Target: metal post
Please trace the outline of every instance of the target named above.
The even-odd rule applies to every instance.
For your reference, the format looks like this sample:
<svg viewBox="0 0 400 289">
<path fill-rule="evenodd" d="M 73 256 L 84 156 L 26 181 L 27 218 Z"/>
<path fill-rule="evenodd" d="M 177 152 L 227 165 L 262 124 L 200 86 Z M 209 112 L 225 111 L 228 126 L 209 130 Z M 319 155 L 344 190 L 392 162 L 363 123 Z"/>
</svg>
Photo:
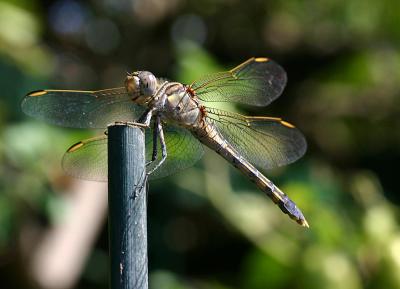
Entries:
<svg viewBox="0 0 400 289">
<path fill-rule="evenodd" d="M 147 202 L 146 185 L 144 180 L 145 174 L 145 151 L 144 132 L 141 128 L 124 125 L 113 125 L 108 128 L 108 153 L 109 223 L 110 258 L 111 268 L 110 289 L 148 289 L 148 284 L 147 229 Z"/>
</svg>

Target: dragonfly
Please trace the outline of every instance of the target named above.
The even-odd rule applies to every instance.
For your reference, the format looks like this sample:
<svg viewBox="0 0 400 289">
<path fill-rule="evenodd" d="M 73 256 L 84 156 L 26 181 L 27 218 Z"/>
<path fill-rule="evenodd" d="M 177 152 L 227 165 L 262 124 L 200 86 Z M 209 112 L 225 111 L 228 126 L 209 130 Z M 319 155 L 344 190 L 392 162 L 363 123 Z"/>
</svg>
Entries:
<svg viewBox="0 0 400 289">
<path fill-rule="evenodd" d="M 149 179 L 161 178 L 194 165 L 203 155 L 203 145 L 207 146 L 225 159 L 259 187 L 286 214 L 300 225 L 309 227 L 303 214 L 294 202 L 260 171 L 292 163 L 304 155 L 307 145 L 303 134 L 292 124 L 278 117 L 256 116 L 248 116 L 219 109 L 213 104 L 221 102 L 236 103 L 255 106 L 267 106 L 281 95 L 288 79 L 285 70 L 273 60 L 263 57 L 253 57 L 229 71 L 210 74 L 200 78 L 189 85 L 157 77 L 149 71 L 139 71 L 128 73 L 123 86 L 114 88 L 95 91 L 65 90 L 39 90 L 31 92 L 25 96 L 22 102 L 22 110 L 27 114 L 53 124 L 67 127 L 80 128 L 103 129 L 116 122 L 139 123 L 146 127 L 146 168 Z M 63 169 L 70 175 L 88 180 L 107 181 L 107 133 L 100 136 L 81 141 L 70 147 L 64 155 L 62 162 Z"/>
</svg>

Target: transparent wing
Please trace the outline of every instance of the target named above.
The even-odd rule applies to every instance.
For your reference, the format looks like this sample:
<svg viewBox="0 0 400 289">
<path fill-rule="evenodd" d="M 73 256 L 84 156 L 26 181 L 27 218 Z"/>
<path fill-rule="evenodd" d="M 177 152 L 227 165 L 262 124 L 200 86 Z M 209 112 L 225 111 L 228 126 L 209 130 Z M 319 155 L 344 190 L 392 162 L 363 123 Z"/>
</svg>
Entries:
<svg viewBox="0 0 400 289">
<path fill-rule="evenodd" d="M 175 172 L 183 170 L 194 165 L 203 155 L 204 151 L 202 145 L 188 130 L 176 126 L 169 125 L 163 126 L 167 151 L 167 157 L 163 165 L 156 170 L 150 175 L 150 179 L 158 179 L 175 173 Z M 151 134 L 149 132 L 146 136 L 146 159 L 151 160 L 153 142 Z M 161 158 L 161 148 L 158 144 L 158 157 Z M 151 170 L 151 167 L 147 168 Z"/>
<path fill-rule="evenodd" d="M 286 74 L 282 67 L 273 61 L 266 58 L 252 58 L 229 71 L 217 73 L 206 76 L 191 84 L 191 88 L 200 100 L 211 102 L 224 102 L 226 101 L 258 106 L 266 106 L 280 96 L 286 84 L 287 79 Z"/>
<path fill-rule="evenodd" d="M 249 117 L 212 108 L 207 108 L 207 120 L 216 126 L 218 130 L 222 135 L 242 156 L 255 165 L 263 169 L 270 169 L 274 167 L 281 166 L 293 162 L 298 159 L 305 153 L 307 145 L 304 137 L 301 132 L 289 123 L 284 121 L 279 118 L 259 117 Z"/>
<path fill-rule="evenodd" d="M 83 179 L 99 181 L 107 181 L 108 170 L 107 167 L 107 135 L 97 137 L 79 142 L 68 149 L 63 158 L 62 163 L 63 169 L 71 176 Z M 178 127 L 168 126 L 165 129 L 165 138 L 168 156 L 163 165 L 150 175 L 150 179 L 155 179 L 164 177 L 175 173 L 191 166 L 200 159 L 203 154 L 203 150 L 202 145 L 186 130 Z M 150 161 L 153 147 L 151 130 L 146 130 L 146 159 Z M 159 148 L 159 158 L 161 155 L 161 151 Z"/>
<path fill-rule="evenodd" d="M 62 161 L 62 167 L 67 174 L 77 178 L 98 181 L 107 181 L 108 170 L 107 161 L 107 136 L 105 135 L 100 136 L 81 141 L 70 147 L 64 155 Z"/>
<path fill-rule="evenodd" d="M 134 95 L 128 95 L 125 86 L 119 88 L 115 88 L 96 91 L 51 90 L 43 90 L 32 92 L 25 96 L 22 102 L 22 110 L 27 114 L 53 124 L 67 127 L 84 128 L 105 128 L 107 125 L 116 121 L 135 121 L 145 109 L 134 104 L 131 100 Z"/>
</svg>

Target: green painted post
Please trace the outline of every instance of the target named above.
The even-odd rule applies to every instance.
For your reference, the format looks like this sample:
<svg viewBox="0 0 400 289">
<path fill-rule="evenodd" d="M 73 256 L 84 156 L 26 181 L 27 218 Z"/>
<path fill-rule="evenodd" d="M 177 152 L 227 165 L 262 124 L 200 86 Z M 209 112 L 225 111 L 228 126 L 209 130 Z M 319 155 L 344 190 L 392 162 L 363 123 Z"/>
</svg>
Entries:
<svg viewBox="0 0 400 289">
<path fill-rule="evenodd" d="M 109 235 L 110 261 L 111 265 L 110 272 L 111 276 L 110 281 L 110 289 L 148 289 L 148 268 L 147 245 L 147 198 L 146 185 L 144 181 L 145 171 L 145 140 L 143 128 L 124 125 L 113 125 L 108 128 L 108 167 Z"/>
</svg>

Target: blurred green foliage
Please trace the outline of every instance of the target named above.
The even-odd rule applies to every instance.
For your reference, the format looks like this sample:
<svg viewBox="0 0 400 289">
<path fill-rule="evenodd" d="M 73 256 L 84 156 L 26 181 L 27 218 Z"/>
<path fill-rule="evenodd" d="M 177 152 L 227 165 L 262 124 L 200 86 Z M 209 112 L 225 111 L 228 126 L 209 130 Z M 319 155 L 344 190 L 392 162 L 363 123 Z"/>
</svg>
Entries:
<svg viewBox="0 0 400 289">
<path fill-rule="evenodd" d="M 56 223 L 67 208 L 60 193 L 69 184 L 59 166 L 63 152 L 73 143 L 91 134 L 87 132 L 53 127 L 22 115 L 19 106 L 21 98 L 29 91 L 47 87 L 63 89 L 99 89 L 122 85 L 126 71 L 148 69 L 157 75 L 188 83 L 201 75 L 230 68 L 253 56 L 266 56 L 277 60 L 288 72 L 288 86 L 283 95 L 268 108 L 240 107 L 226 103 L 224 109 L 239 110 L 247 114 L 281 116 L 298 126 L 307 137 L 309 148 L 304 158 L 296 163 L 267 173 L 281 189 L 291 196 L 302 209 L 312 227 L 308 230 L 299 227 L 284 215 L 255 187 L 210 150 L 198 165 L 173 177 L 151 183 L 149 200 L 150 284 L 152 288 L 184 289 L 189 288 L 231 289 L 294 288 L 400 288 L 400 250 L 399 187 L 396 180 L 400 153 L 400 2 L 395 0 L 299 1 L 170 0 L 78 1 L 30 1 L 2 0 L 0 4 L 0 274 L 1 288 L 35 288 L 26 276 L 26 268 L 20 263 L 19 238 L 30 228 L 47 228 Z M 76 288 L 108 288 L 104 277 L 107 266 L 106 226 Z"/>
</svg>

